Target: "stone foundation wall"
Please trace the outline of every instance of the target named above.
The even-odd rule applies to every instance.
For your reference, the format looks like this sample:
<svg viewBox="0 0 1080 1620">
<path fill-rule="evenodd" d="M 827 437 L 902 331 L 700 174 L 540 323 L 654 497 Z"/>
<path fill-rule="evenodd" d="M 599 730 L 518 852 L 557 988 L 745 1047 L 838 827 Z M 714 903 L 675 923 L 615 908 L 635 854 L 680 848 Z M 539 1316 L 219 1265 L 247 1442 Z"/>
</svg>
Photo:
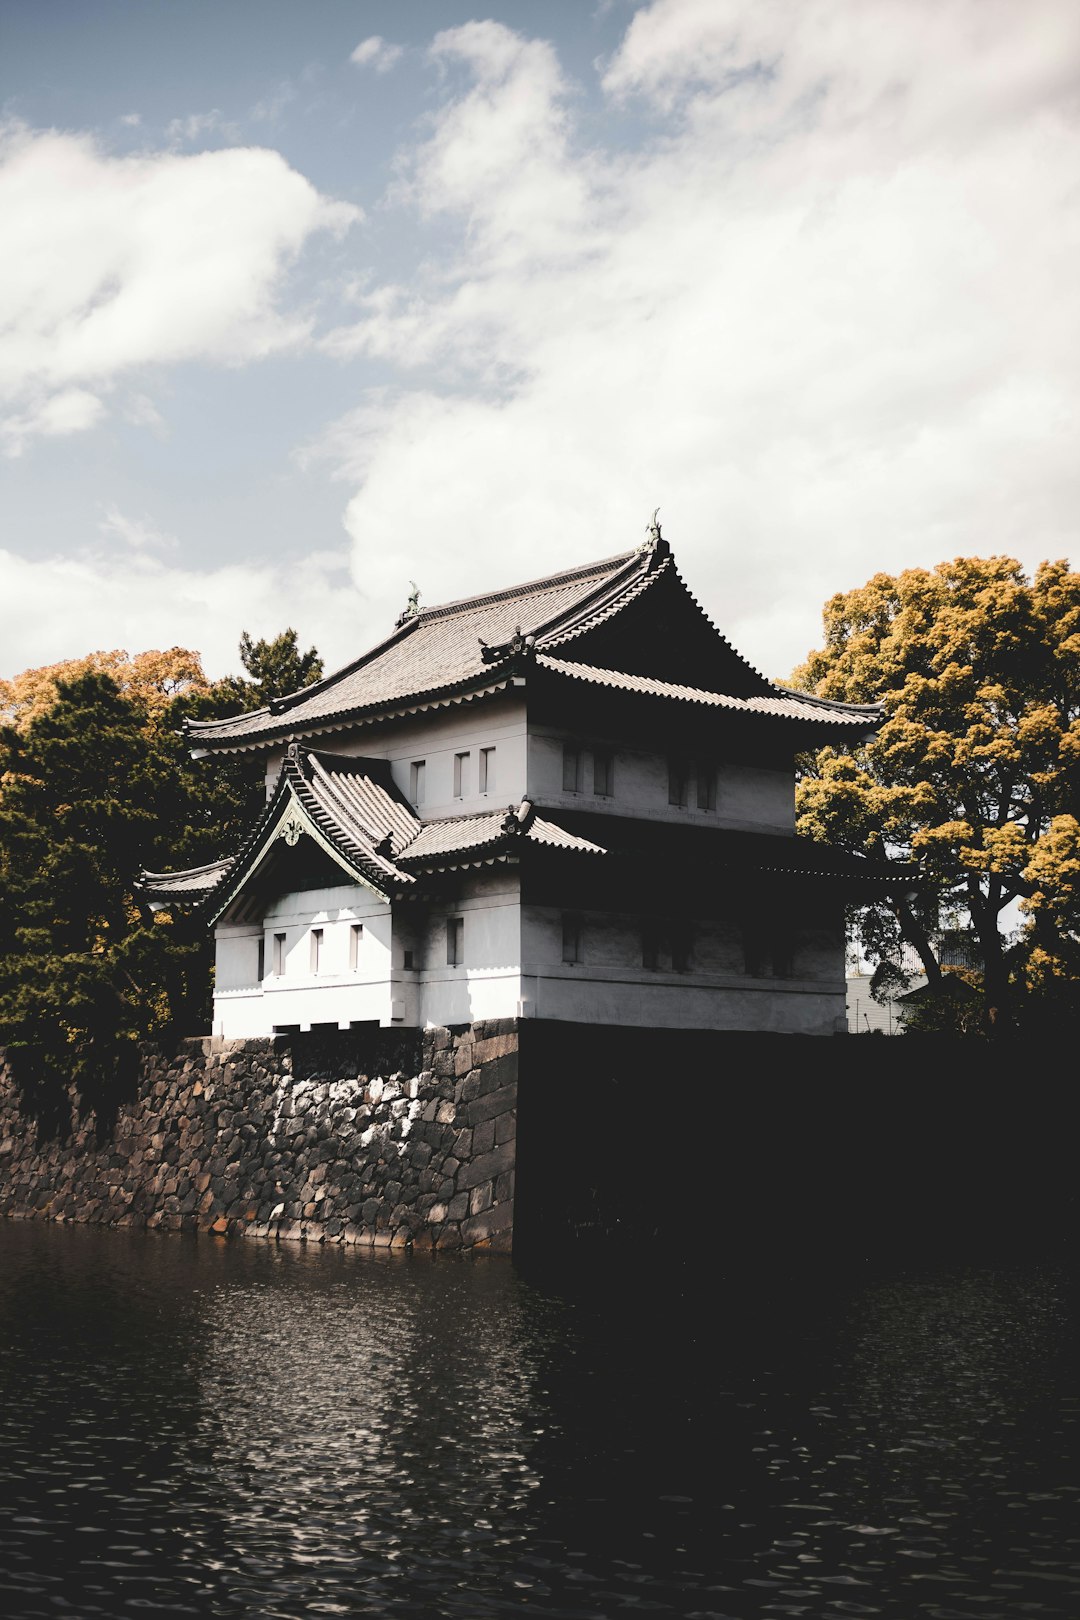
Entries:
<svg viewBox="0 0 1080 1620">
<path fill-rule="evenodd" d="M 119 1104 L 112 1119 L 81 1115 L 77 1096 L 62 1098 L 61 1119 L 47 1126 L 21 1094 L 18 1067 L 0 1050 L 0 1214 L 13 1217 L 387 1247 L 510 1250 L 513 1234 L 518 1062 L 517 1024 L 503 1019 L 464 1028 L 406 1032 L 375 1030 L 245 1041 L 187 1040 L 170 1052 L 146 1049 L 135 1095 Z"/>
</svg>

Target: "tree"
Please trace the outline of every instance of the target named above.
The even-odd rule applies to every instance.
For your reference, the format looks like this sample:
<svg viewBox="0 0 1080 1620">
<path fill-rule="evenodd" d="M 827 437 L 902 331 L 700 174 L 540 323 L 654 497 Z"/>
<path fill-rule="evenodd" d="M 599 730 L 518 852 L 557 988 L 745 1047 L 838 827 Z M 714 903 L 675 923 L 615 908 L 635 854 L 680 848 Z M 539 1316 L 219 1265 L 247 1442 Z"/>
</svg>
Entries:
<svg viewBox="0 0 1080 1620">
<path fill-rule="evenodd" d="M 148 733 L 146 705 L 124 695 L 109 674 L 89 671 L 57 685 L 55 702 L 20 730 L 8 725 L 0 734 L 0 764 L 5 786 L 0 802 L 0 1041 L 23 1052 L 37 1075 L 65 1085 L 72 1080 L 93 1104 L 106 1097 L 117 1074 L 131 1065 L 136 1039 L 175 1024 L 201 997 L 209 968 L 204 942 L 155 919 L 139 902 L 134 883 L 143 865 L 154 866 L 163 854 L 185 797 L 173 761 L 156 750 Z"/>
<path fill-rule="evenodd" d="M 1064 963 L 1072 958 L 1077 916 L 1066 895 L 1075 894 L 1076 818 L 1080 800 L 1080 579 L 1064 561 L 1042 564 L 1030 582 L 1015 560 L 994 556 L 875 576 L 862 588 L 833 596 L 824 609 L 825 644 L 793 676 L 792 685 L 819 695 L 855 702 L 882 701 L 886 718 L 874 743 L 850 752 L 830 748 L 803 760 L 796 799 L 799 832 L 860 852 L 889 854 L 918 862 L 922 879 L 918 894 L 862 908 L 857 921 L 869 954 L 897 968 L 904 942 L 917 950 L 933 990 L 943 984 L 934 938 L 943 912 L 964 912 L 978 939 L 983 963 L 984 1021 L 1000 1030 L 1012 1017 L 1011 964 L 999 921 L 1004 908 L 1017 899 L 1029 917 L 1021 954 Z"/>
<path fill-rule="evenodd" d="M 241 660 L 254 686 L 257 706 L 266 705 L 271 699 L 289 695 L 320 679 L 323 673 L 322 659 L 314 647 L 301 655 L 298 648 L 297 632 L 289 627 L 272 640 L 260 639 L 254 642 L 246 630 L 242 632 L 239 647 Z"/>
<path fill-rule="evenodd" d="M 315 649 L 299 654 L 294 630 L 268 641 L 241 640 L 241 656 L 252 679 L 206 680 L 198 654 L 179 648 L 141 653 L 103 652 L 26 672 L 0 688 L 0 811 L 0 1042 L 16 1050 L 19 1070 L 37 1092 L 60 1098 L 72 1081 L 92 1106 L 108 1099 L 116 1080 L 132 1067 L 136 1040 L 206 1028 L 212 973 L 212 943 L 203 923 L 182 912 L 150 912 L 136 884 L 142 870 L 173 870 L 214 860 L 236 847 L 264 799 L 260 762 L 243 755 L 193 767 L 181 729 L 183 718 L 212 718 L 259 704 L 319 677 L 322 665 Z"/>
<path fill-rule="evenodd" d="M 23 672 L 10 680 L 0 680 L 0 720 L 24 732 L 29 724 L 56 704 L 60 682 L 71 682 L 83 674 L 98 672 L 110 674 L 123 695 L 136 699 L 144 706 L 149 720 L 159 719 L 176 697 L 184 693 L 206 693 L 211 691 L 198 654 L 175 646 L 165 651 L 146 651 L 131 658 L 124 650 L 101 651 Z"/>
</svg>

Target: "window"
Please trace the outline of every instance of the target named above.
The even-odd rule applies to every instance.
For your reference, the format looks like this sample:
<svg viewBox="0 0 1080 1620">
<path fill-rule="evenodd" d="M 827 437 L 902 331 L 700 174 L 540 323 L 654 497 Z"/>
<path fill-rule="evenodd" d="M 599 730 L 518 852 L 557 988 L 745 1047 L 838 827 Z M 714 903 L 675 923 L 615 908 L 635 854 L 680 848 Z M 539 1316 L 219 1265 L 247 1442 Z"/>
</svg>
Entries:
<svg viewBox="0 0 1080 1620">
<path fill-rule="evenodd" d="M 273 940 L 273 975 L 278 976 L 283 976 L 285 972 L 285 959 L 286 933 L 274 933 Z"/>
<path fill-rule="evenodd" d="M 580 917 L 573 914 L 564 914 L 562 921 L 562 959 L 565 964 L 579 964 L 582 960 L 582 930 Z"/>
<path fill-rule="evenodd" d="M 563 791 L 577 793 L 581 791 L 581 768 L 582 762 L 580 749 L 576 744 L 566 743 L 563 748 Z"/>
<path fill-rule="evenodd" d="M 642 924 L 642 966 L 646 969 L 655 971 L 659 968 L 660 946 L 660 931 L 655 919 L 645 919 Z"/>
<path fill-rule="evenodd" d="M 259 937 L 257 948 L 257 982 L 262 982 L 265 976 L 265 935 Z"/>
<path fill-rule="evenodd" d="M 462 965 L 464 961 L 464 917 L 447 917 L 446 928 L 446 959 L 448 965 Z"/>
<path fill-rule="evenodd" d="M 407 971 L 413 970 L 415 966 L 414 951 L 408 948 L 403 950 L 403 969 Z"/>
<path fill-rule="evenodd" d="M 711 811 L 716 810 L 716 767 L 711 761 L 699 760 L 697 764 L 697 792 L 696 797 L 697 809 Z"/>
<path fill-rule="evenodd" d="M 321 964 L 323 939 L 323 928 L 315 928 L 310 931 L 309 964 L 310 971 L 313 975 L 319 973 Z"/>
<path fill-rule="evenodd" d="M 468 780 L 470 752 L 455 753 L 453 769 L 453 797 L 461 798 L 467 795 L 469 790 Z"/>
<path fill-rule="evenodd" d="M 687 765 L 684 760 L 672 758 L 669 762 L 669 804 L 685 808 L 688 802 L 688 780 L 689 774 Z"/>
<path fill-rule="evenodd" d="M 419 805 L 425 798 L 426 761 L 422 760 L 412 761 L 410 768 L 410 796 L 414 805 Z"/>
<path fill-rule="evenodd" d="M 354 923 L 350 927 L 349 946 L 349 969 L 356 972 L 360 965 L 361 953 L 364 931 L 362 924 Z"/>
<path fill-rule="evenodd" d="M 692 956 L 693 934 L 691 923 L 679 921 L 672 925 L 671 942 L 672 970 L 684 974 L 692 969 Z"/>
<path fill-rule="evenodd" d="M 595 750 L 593 757 L 593 791 L 596 796 L 611 797 L 614 792 L 614 759 L 611 750 Z"/>
<path fill-rule="evenodd" d="M 479 793 L 485 794 L 496 791 L 495 764 L 496 748 L 492 746 L 480 749 L 479 758 Z"/>
</svg>

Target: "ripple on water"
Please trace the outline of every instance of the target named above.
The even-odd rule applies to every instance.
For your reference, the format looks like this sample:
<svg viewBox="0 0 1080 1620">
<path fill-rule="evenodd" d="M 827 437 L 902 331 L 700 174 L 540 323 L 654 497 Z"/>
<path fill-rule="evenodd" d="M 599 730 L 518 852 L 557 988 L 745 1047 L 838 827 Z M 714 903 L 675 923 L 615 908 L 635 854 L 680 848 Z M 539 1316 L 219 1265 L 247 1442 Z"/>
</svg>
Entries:
<svg viewBox="0 0 1080 1620">
<path fill-rule="evenodd" d="M 657 1298 L 650 1278 L 564 1298 L 525 1283 L 507 1266 L 0 1225 L 0 1609 L 13 1616 L 154 1614 L 289 1617 L 314 1614 L 472 1617 L 514 1611 L 587 1620 L 634 1613 L 735 1620 L 781 1616 L 979 1617 L 1080 1615 L 1075 1289 L 1057 1273 L 984 1272 L 857 1283 L 785 1300 L 727 1296 L 704 1270 L 679 1298 Z"/>
</svg>

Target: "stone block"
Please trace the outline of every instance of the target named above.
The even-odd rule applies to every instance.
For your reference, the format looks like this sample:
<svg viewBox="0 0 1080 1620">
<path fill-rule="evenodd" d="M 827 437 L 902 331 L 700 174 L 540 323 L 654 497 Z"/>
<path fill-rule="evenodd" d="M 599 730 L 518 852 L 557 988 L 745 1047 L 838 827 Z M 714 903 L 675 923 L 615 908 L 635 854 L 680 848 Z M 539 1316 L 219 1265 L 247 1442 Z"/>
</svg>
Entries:
<svg viewBox="0 0 1080 1620">
<path fill-rule="evenodd" d="M 451 1199 L 447 1208 L 447 1220 L 454 1222 L 460 1222 L 468 1215 L 469 1194 L 462 1192 Z"/>
<path fill-rule="evenodd" d="M 516 1136 L 516 1112 L 510 1112 L 499 1116 L 494 1120 L 495 1132 L 495 1142 L 497 1146 L 514 1140 Z"/>
<path fill-rule="evenodd" d="M 476 1125 L 473 1133 L 474 1153 L 483 1154 L 491 1151 L 495 1144 L 495 1123 L 493 1119 L 487 1119 Z"/>
<path fill-rule="evenodd" d="M 484 1212 L 492 1206 L 494 1191 L 494 1184 L 489 1181 L 474 1187 L 469 1195 L 469 1215 L 476 1215 Z"/>
<path fill-rule="evenodd" d="M 484 1095 L 516 1083 L 518 1076 L 518 1062 L 516 1053 L 495 1059 L 484 1065 L 481 1074 L 480 1095 Z"/>
<path fill-rule="evenodd" d="M 511 1203 L 501 1203 L 475 1216 L 471 1216 L 462 1223 L 461 1232 L 463 1242 L 470 1247 L 497 1247 L 501 1249 L 507 1247 L 513 1224 L 513 1208 Z M 502 1242 L 496 1242 L 497 1238 L 507 1240 Z"/>
<path fill-rule="evenodd" d="M 515 1143 L 507 1142 L 487 1153 L 475 1156 L 470 1163 L 463 1166 L 458 1175 L 458 1183 L 461 1190 L 468 1190 L 486 1180 L 492 1180 L 502 1173 L 512 1170 L 515 1162 Z"/>
<path fill-rule="evenodd" d="M 467 1105 L 465 1116 L 469 1124 L 475 1125 L 482 1121 L 492 1119 L 497 1115 L 515 1110 L 517 1101 L 517 1086 L 515 1081 L 478 1097 Z"/>
</svg>

